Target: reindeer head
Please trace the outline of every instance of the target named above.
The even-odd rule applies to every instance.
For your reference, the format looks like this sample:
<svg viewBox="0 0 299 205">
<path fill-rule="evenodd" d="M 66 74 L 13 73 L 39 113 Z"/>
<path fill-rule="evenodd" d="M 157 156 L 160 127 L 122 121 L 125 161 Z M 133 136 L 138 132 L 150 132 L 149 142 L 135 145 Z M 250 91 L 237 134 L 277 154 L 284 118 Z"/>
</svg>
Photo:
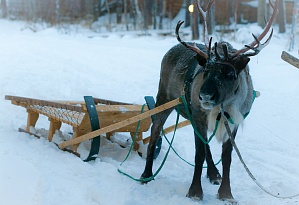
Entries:
<svg viewBox="0 0 299 205">
<path fill-rule="evenodd" d="M 234 100 L 234 96 L 236 96 L 240 84 L 239 80 L 239 75 L 241 71 L 245 69 L 250 59 L 248 56 L 243 55 L 236 58 L 232 58 L 229 53 L 234 50 L 231 45 L 225 42 L 216 43 L 212 49 L 211 47 L 212 52 L 208 52 L 208 59 L 204 59 L 200 58 L 198 61 L 201 66 L 203 66 L 203 83 L 201 87 L 199 95 L 199 99 L 203 108 L 207 109 L 211 109 L 215 106 L 225 102 Z M 199 58 L 199 56 L 196 57 Z"/>
<path fill-rule="evenodd" d="M 214 0 L 210 1 L 206 10 L 204 11 L 199 5 L 199 1 L 197 1 L 197 7 L 203 19 L 204 25 L 204 36 L 206 48 L 206 51 L 201 50 L 194 44 L 187 43 L 181 40 L 179 33 L 179 29 L 183 22 L 184 21 L 179 21 L 176 28 L 176 37 L 181 44 L 197 53 L 196 57 L 199 65 L 203 67 L 203 83 L 200 90 L 199 97 L 199 101 L 204 109 L 211 109 L 215 106 L 221 104 L 225 104 L 226 102 L 234 100 L 240 85 L 239 75 L 246 67 L 251 58 L 248 57 L 257 55 L 269 43 L 273 33 L 273 28 L 270 35 L 264 44 L 259 43 L 268 32 L 275 17 L 278 12 L 277 8 L 278 4 L 277 0 L 274 6 L 270 1 L 270 4 L 274 11 L 263 32 L 257 37 L 253 35 L 255 40 L 249 45 L 245 45 L 244 49 L 237 50 L 233 49 L 229 43 L 225 42 L 216 42 L 212 48 L 212 38 L 208 39 L 207 34 L 206 15 L 210 8 L 214 2 Z M 250 50 L 253 52 L 246 52 Z"/>
</svg>

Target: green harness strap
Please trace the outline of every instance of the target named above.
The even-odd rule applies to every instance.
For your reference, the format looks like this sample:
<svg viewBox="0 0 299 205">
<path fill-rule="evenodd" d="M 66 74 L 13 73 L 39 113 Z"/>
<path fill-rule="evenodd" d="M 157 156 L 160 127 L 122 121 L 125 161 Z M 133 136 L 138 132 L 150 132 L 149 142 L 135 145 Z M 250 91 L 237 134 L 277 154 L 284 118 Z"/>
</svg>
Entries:
<svg viewBox="0 0 299 205">
<path fill-rule="evenodd" d="M 133 180 L 141 182 L 147 182 L 153 180 L 155 176 L 159 175 L 158 174 L 161 170 L 165 163 L 169 153 L 170 149 L 172 149 L 179 158 L 188 164 L 192 166 L 195 166 L 181 157 L 172 146 L 177 128 L 180 112 L 181 110 L 180 105 L 178 105 L 176 123 L 175 122 L 175 127 L 171 141 L 169 142 L 168 138 L 164 135 L 164 131 L 162 128 L 162 133 L 169 145 L 169 147 L 161 164 L 155 173 L 151 177 L 147 178 L 135 178 L 132 176 L 126 173 L 118 168 L 118 172 L 128 177 Z M 215 128 L 212 134 L 207 141 L 203 138 L 197 130 L 194 125 L 194 123 L 191 117 L 191 113 L 189 111 L 188 105 L 184 96 L 180 96 L 186 111 L 189 119 L 196 135 L 202 140 L 204 144 L 208 144 L 212 139 L 215 136 L 221 116 L 221 111 L 218 115 L 216 119 L 216 123 Z M 138 121 L 138 122 L 134 136 L 128 153 L 125 158 L 120 165 L 121 167 L 127 159 L 130 154 L 135 143 L 137 137 L 136 133 L 138 132 L 140 125 L 141 121 Z M 225 114 L 228 120 L 231 124 L 234 124 L 233 120 L 230 118 L 229 114 L 225 112 L 224 114 Z M 253 94 L 253 103 L 256 97 L 257 93 L 254 89 Z M 141 110 L 141 113 L 143 113 L 145 105 L 144 103 Z M 244 119 L 248 116 L 249 112 L 244 115 Z M 221 161 L 221 158 L 220 160 L 214 165 L 218 165 Z M 202 167 L 205 168 L 207 167 Z"/>
<path fill-rule="evenodd" d="M 180 105 L 178 105 L 179 108 L 177 112 L 177 116 L 175 126 L 174 132 L 172 138 L 170 142 L 170 146 L 169 147 L 161 164 L 155 173 L 151 177 L 147 178 L 135 178 L 132 176 L 124 172 L 118 168 L 118 172 L 128 177 L 133 180 L 141 182 L 147 182 L 153 180 L 156 175 L 160 172 L 165 163 L 168 156 L 170 150 L 172 146 L 177 128 L 178 123 L 180 114 Z M 136 134 L 137 132 L 135 132 L 133 141 L 131 145 L 130 149 L 127 155 L 123 161 L 120 165 L 121 167 L 123 164 L 127 159 L 130 153 L 131 152 L 137 137 L 136 138 Z M 137 128 L 139 129 L 140 123 L 140 121 L 139 121 L 137 126 L 136 129 L 138 132 Z M 143 109 L 142 107 L 142 111 L 143 113 Z M 144 104 L 143 107 L 145 106 Z"/>
</svg>

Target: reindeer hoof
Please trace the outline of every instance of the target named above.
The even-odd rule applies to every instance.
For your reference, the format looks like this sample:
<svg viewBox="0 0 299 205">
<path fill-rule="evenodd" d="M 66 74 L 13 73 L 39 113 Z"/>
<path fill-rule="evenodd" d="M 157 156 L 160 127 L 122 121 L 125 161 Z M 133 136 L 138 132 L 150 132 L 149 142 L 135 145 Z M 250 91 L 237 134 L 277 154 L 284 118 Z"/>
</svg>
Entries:
<svg viewBox="0 0 299 205">
<path fill-rule="evenodd" d="M 221 201 L 223 201 L 225 205 L 239 205 L 239 203 L 234 199 L 221 199 Z"/>
<path fill-rule="evenodd" d="M 223 201 L 228 202 L 230 203 L 228 204 L 236 205 L 235 202 L 238 204 L 234 199 L 231 193 L 231 190 L 229 189 L 223 189 L 220 185 L 220 189 L 219 187 L 217 198 Z"/>
<path fill-rule="evenodd" d="M 211 184 L 216 185 L 220 185 L 222 181 L 222 178 L 220 174 L 218 173 L 214 174 L 207 174 L 207 178 L 208 178 Z"/>
<path fill-rule="evenodd" d="M 188 193 L 186 196 L 187 197 L 195 201 L 202 201 L 203 199 L 203 195 L 196 195 L 192 196 L 192 195 Z"/>
<path fill-rule="evenodd" d="M 202 189 L 192 189 L 191 186 L 186 196 L 187 197 L 193 199 L 191 200 L 199 201 L 203 200 L 203 194 Z"/>
<path fill-rule="evenodd" d="M 153 174 L 149 174 L 143 173 L 140 178 L 140 183 L 142 184 L 146 184 L 151 181 L 155 179 L 154 178 L 152 179 L 148 179 L 153 176 Z"/>
</svg>

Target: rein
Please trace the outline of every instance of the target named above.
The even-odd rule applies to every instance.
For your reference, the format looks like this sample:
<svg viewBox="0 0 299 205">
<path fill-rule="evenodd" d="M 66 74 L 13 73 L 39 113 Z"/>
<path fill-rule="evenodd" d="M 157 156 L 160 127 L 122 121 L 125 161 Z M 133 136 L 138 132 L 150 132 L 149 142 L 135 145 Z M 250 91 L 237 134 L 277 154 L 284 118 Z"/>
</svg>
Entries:
<svg viewBox="0 0 299 205">
<path fill-rule="evenodd" d="M 228 124 L 229 118 L 227 118 L 227 114 L 225 114 L 225 112 L 221 106 L 220 111 L 221 109 L 221 113 L 224 118 L 224 124 L 226 128 L 227 133 L 232 144 L 236 152 L 238 157 L 244 168 L 248 174 L 258 187 L 265 192 L 270 195 L 277 198 L 284 199 L 290 199 L 299 196 L 299 194 L 297 194 L 290 196 L 280 196 L 279 193 L 275 194 L 274 194 L 262 186 L 259 182 L 254 176 L 245 163 L 239 150 L 234 140 L 237 132 L 232 132 Z"/>
<path fill-rule="evenodd" d="M 228 124 L 229 121 L 232 125 L 233 123 L 230 122 L 230 117 L 228 113 L 224 111 L 224 110 L 220 105 L 220 112 L 217 117 L 215 130 L 211 136 L 208 141 L 204 140 L 195 128 L 191 120 L 190 115 L 187 109 L 188 105 L 184 96 L 181 96 L 182 101 L 188 114 L 188 117 L 191 123 L 196 134 L 198 133 L 198 135 L 204 143 L 209 143 L 215 134 L 221 117 L 225 118 L 224 119 L 224 124 L 231 143 L 235 150 L 239 159 L 247 173 L 259 188 L 265 192 L 273 197 L 284 199 L 290 199 L 299 196 L 299 193 L 291 196 L 280 196 L 279 193 L 274 194 L 262 186 L 259 182 L 254 176 L 245 163 L 239 150 L 234 140 L 237 132 L 232 132 Z M 169 145 L 168 149 L 163 160 L 161 164 L 157 170 L 152 177 L 146 178 L 136 178 L 126 173 L 118 168 L 118 172 L 128 177 L 133 180 L 145 183 L 154 179 L 154 177 L 158 175 L 165 163 L 171 148 L 174 151 L 178 157 L 188 164 L 192 166 L 195 166 L 183 159 L 175 150 L 172 145 L 174 140 L 179 120 L 180 110 L 181 110 L 180 105 L 178 105 L 176 122 L 174 132 L 172 138 L 170 142 L 165 135 L 162 128 L 162 133 Z M 140 120 L 137 125 L 133 140 L 130 148 L 128 153 L 123 161 L 120 165 L 121 167 L 126 160 L 127 160 L 132 150 L 134 144 L 136 140 L 137 136 L 136 134 L 140 126 Z M 258 94 L 257 91 L 254 91 L 253 101 Z M 142 114 L 144 108 L 144 104 L 141 111 Z M 220 163 L 221 159 L 215 164 Z M 248 113 L 245 117 L 243 118 L 247 117 Z"/>
</svg>

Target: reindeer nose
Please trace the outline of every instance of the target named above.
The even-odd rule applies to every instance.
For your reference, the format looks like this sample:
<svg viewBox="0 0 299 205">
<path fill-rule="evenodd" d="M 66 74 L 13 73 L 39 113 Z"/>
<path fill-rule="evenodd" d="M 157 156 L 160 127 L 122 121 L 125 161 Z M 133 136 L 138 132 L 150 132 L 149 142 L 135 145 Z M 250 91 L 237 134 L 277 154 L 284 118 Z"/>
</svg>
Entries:
<svg viewBox="0 0 299 205">
<path fill-rule="evenodd" d="M 200 101 L 207 102 L 214 102 L 215 98 L 215 94 L 212 94 L 200 93 L 199 97 Z"/>
</svg>

